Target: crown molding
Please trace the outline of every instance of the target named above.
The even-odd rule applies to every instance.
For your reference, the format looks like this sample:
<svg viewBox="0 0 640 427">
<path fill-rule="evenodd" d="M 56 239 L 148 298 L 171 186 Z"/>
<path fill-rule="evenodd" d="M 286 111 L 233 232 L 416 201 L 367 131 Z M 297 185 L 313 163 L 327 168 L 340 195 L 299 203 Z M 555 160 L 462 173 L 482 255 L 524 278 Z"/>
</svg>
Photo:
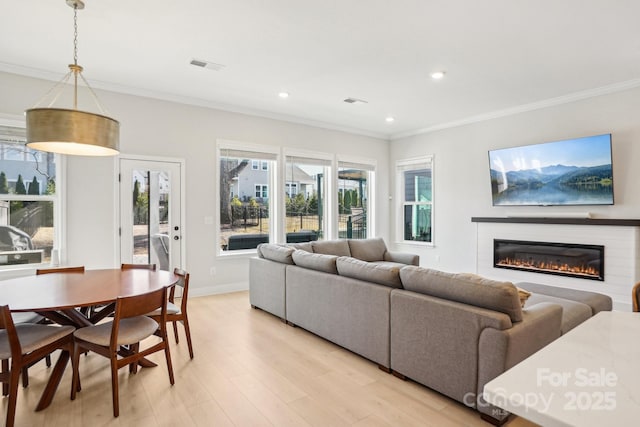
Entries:
<svg viewBox="0 0 640 427">
<path fill-rule="evenodd" d="M 92 88 L 118 93 L 143 97 L 187 105 L 207 108 L 281 121 L 358 135 L 389 141 L 389 134 L 375 132 L 313 120 L 291 115 L 275 113 L 263 110 L 249 108 L 236 105 L 212 102 L 199 98 L 181 96 L 164 92 L 121 85 L 92 79 L 91 84 Z M 23 76 L 56 82 L 60 80 L 62 74 L 49 71 L 0 62 L 0 71 Z"/>
<path fill-rule="evenodd" d="M 437 131 L 500 118 L 527 112 L 551 107 L 570 103 L 582 100 L 632 89 L 640 86 L 640 79 L 634 79 L 596 88 L 573 93 L 549 99 L 496 111 L 478 115 L 411 131 L 394 134 L 390 135 L 391 142 L 398 139 L 424 134 L 431 133 Z"/>
</svg>

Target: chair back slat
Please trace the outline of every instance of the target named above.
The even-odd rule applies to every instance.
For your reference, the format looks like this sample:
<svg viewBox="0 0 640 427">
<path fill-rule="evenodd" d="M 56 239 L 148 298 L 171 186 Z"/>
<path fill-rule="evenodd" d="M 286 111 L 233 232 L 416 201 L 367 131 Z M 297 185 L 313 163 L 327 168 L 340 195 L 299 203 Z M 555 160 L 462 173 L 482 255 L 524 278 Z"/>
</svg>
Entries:
<svg viewBox="0 0 640 427">
<path fill-rule="evenodd" d="M 186 311 L 186 306 L 188 298 L 189 281 L 190 275 L 184 270 L 177 268 L 174 269 L 174 274 L 180 278 L 176 284 L 176 286 L 180 286 L 182 288 L 181 303 L 181 311 L 184 312 Z"/>
<path fill-rule="evenodd" d="M 156 264 L 132 264 L 125 263 L 121 264 L 121 269 L 124 270 L 135 269 L 139 269 L 155 271 L 156 269 Z"/>
<path fill-rule="evenodd" d="M 73 267 L 64 267 L 46 268 L 36 269 L 36 275 L 48 274 L 55 273 L 84 273 L 86 267 L 82 266 L 77 266 Z"/>
<path fill-rule="evenodd" d="M 165 287 L 145 294 L 127 297 L 119 297 L 116 302 L 115 316 L 122 319 L 146 314 L 164 306 L 166 309 L 166 294 L 167 290 Z"/>
</svg>

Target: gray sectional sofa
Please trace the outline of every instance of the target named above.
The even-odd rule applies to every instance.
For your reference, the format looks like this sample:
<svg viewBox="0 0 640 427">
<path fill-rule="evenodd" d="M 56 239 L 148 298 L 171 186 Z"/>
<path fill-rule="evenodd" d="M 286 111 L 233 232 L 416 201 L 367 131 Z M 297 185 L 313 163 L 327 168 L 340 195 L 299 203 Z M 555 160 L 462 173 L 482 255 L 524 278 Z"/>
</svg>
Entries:
<svg viewBox="0 0 640 427">
<path fill-rule="evenodd" d="M 398 376 L 412 379 L 478 410 L 485 419 L 496 424 L 506 420 L 508 414 L 488 404 L 482 397 L 483 385 L 599 311 L 611 309 L 611 299 L 603 295 L 529 283 L 518 284 L 531 293 L 523 309 L 519 289 L 513 283 L 490 280 L 470 274 L 456 274 L 418 267 L 419 260 L 416 255 L 388 251 L 382 239 L 352 240 L 320 241 L 290 245 L 263 244 L 258 247 L 258 257 L 250 260 L 250 302 L 252 306 L 274 314 L 290 324 L 303 328 L 377 363 L 381 368 Z"/>
</svg>

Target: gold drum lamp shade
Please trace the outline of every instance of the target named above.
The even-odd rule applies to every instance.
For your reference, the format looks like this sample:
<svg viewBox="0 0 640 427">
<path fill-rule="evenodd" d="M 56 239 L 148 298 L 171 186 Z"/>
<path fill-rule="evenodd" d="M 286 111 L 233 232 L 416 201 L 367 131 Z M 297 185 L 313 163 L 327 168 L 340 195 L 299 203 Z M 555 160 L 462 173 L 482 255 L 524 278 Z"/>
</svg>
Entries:
<svg viewBox="0 0 640 427">
<path fill-rule="evenodd" d="M 64 154 L 94 156 L 104 156 L 117 155 L 119 146 L 119 122 L 109 117 L 72 109 L 46 108 L 34 108 L 26 111 L 27 145 L 31 148 L 38 150 Z"/>
<path fill-rule="evenodd" d="M 99 114 L 78 110 L 77 106 L 78 90 L 78 77 L 83 80 L 100 110 L 105 113 L 92 89 L 82 75 L 83 68 L 77 62 L 77 10 L 85 8 L 82 0 L 66 0 L 67 4 L 74 9 L 74 63 L 69 65 L 70 70 L 66 75 L 44 98 L 50 95 L 53 89 L 61 88 L 47 107 L 38 107 L 42 100 L 34 107 L 26 111 L 27 146 L 37 150 L 70 155 L 93 156 L 109 156 L 119 154 L 119 122 L 103 114 Z M 73 109 L 53 108 L 52 104 L 57 100 L 62 89 L 72 75 L 74 84 Z"/>
</svg>

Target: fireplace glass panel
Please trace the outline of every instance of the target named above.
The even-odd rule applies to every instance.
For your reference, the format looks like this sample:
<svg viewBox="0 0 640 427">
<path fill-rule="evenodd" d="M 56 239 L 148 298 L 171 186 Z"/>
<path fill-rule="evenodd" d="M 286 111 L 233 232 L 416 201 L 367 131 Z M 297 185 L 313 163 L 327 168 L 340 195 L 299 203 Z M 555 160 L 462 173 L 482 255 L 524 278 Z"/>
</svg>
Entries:
<svg viewBox="0 0 640 427">
<path fill-rule="evenodd" d="M 494 239 L 494 267 L 527 271 L 547 274 L 551 274 L 595 280 L 604 281 L 604 246 L 561 243 L 504 240 Z"/>
</svg>

